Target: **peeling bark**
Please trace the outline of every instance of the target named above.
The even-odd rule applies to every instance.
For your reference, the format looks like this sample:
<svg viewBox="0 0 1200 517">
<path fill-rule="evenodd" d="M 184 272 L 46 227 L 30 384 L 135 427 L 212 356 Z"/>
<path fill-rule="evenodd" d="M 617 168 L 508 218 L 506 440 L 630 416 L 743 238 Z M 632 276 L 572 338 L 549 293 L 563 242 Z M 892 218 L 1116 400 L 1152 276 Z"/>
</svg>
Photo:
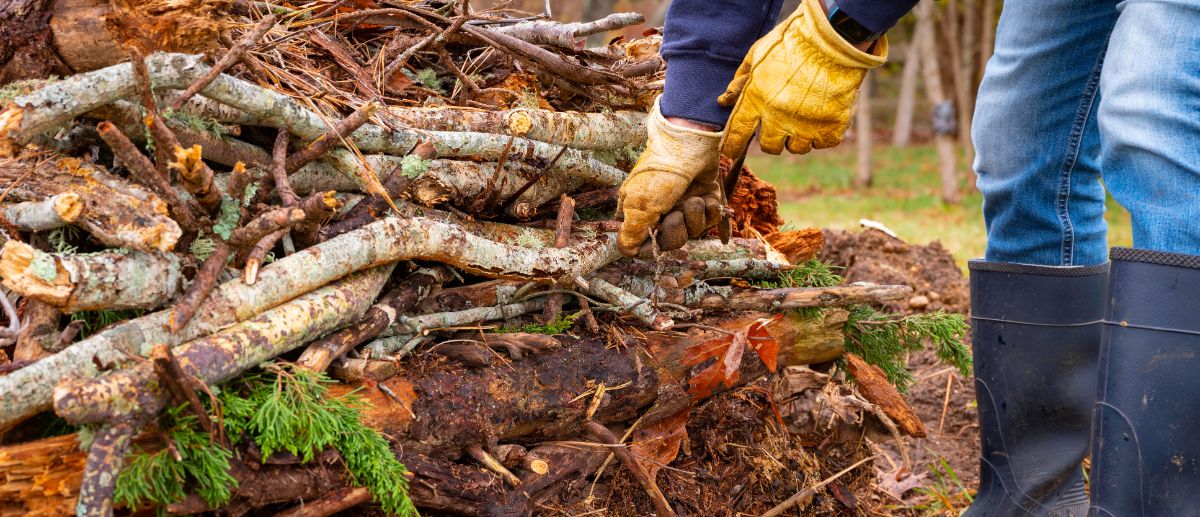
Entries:
<svg viewBox="0 0 1200 517">
<path fill-rule="evenodd" d="M 563 23 L 537 20 L 492 28 L 493 32 L 501 33 L 534 44 L 554 46 L 579 51 L 582 47 L 581 38 L 644 23 L 646 19 L 641 13 L 613 13 L 601 19 L 589 22 Z"/>
<path fill-rule="evenodd" d="M 76 223 L 106 245 L 149 251 L 170 251 L 183 233 L 178 224 L 168 216 L 166 203 L 147 190 L 110 174 L 98 167 L 75 158 L 59 158 L 34 165 L 13 160 L 0 160 L 0 180 L 11 186 L 8 195 L 19 201 L 39 201 L 58 194 L 70 192 L 78 195 L 84 204 Z"/>
<path fill-rule="evenodd" d="M 6 243 L 0 250 L 0 275 L 4 286 L 13 291 L 48 304 L 66 313 L 88 310 L 153 309 L 163 305 L 178 293 L 183 283 L 182 266 L 178 256 L 168 253 L 130 251 L 126 253 L 105 252 L 86 254 L 49 254 L 15 240 Z"/>
</svg>

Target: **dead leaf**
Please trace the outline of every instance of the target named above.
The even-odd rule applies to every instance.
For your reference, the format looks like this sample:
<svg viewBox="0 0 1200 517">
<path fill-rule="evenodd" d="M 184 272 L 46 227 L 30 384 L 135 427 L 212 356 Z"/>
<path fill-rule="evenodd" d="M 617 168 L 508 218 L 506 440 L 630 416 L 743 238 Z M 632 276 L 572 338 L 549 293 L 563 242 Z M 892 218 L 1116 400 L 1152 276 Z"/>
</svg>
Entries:
<svg viewBox="0 0 1200 517">
<path fill-rule="evenodd" d="M 676 459 L 686 435 L 686 424 L 689 411 L 685 410 L 675 415 L 645 427 L 641 427 L 634 431 L 630 448 L 632 452 L 649 474 L 651 479 L 655 479 L 656 475 L 662 466 L 668 465 Z"/>
</svg>

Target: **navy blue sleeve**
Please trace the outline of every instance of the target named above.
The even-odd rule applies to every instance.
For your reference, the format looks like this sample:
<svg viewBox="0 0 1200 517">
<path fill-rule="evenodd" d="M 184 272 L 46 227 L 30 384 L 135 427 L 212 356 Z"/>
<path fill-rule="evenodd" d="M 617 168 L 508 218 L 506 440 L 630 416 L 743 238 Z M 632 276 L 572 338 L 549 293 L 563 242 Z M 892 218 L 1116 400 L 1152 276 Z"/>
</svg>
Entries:
<svg viewBox="0 0 1200 517">
<path fill-rule="evenodd" d="M 837 7 L 858 22 L 874 32 L 885 32 L 892 27 L 917 4 L 917 0 L 837 0 Z"/>
<path fill-rule="evenodd" d="M 664 41 L 661 53 L 667 64 L 666 80 L 660 106 L 663 115 L 683 118 L 723 127 L 731 110 L 717 104 L 717 97 L 724 91 L 751 46 L 775 25 L 783 0 L 673 0 L 669 6 L 664 23 Z"/>
<path fill-rule="evenodd" d="M 664 23 L 664 41 L 661 53 L 667 64 L 665 87 L 660 106 L 663 115 L 684 118 L 724 128 L 731 109 L 720 106 L 716 100 L 732 79 L 743 58 L 755 41 L 767 33 L 776 23 L 783 0 L 673 0 L 669 6 Z M 838 0 L 837 5 L 854 19 L 873 31 L 882 32 L 888 30 L 916 4 L 917 0 Z"/>
</svg>

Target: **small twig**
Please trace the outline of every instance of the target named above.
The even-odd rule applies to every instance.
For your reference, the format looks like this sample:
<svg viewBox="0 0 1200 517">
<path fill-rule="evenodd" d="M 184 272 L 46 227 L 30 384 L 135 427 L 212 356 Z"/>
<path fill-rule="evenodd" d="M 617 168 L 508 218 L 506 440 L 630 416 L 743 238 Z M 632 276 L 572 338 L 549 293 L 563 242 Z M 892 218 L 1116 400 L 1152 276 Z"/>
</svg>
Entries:
<svg viewBox="0 0 1200 517">
<path fill-rule="evenodd" d="M 650 497 L 658 517 L 675 517 L 675 513 L 655 482 L 633 456 L 627 447 L 619 440 L 604 426 L 594 421 L 589 420 L 585 425 L 585 429 L 592 438 L 604 444 L 613 446 L 612 451 L 617 457 L 633 475 Z"/>
<path fill-rule="evenodd" d="M 521 487 L 521 480 L 505 467 L 497 460 L 485 451 L 478 445 L 469 445 L 466 449 L 469 454 L 477 461 L 500 476 L 507 483 L 514 488 Z"/>
<path fill-rule="evenodd" d="M 456 65 L 450 55 L 444 48 L 439 48 L 438 53 L 440 60 L 443 64 L 462 84 L 465 91 L 464 101 L 478 96 L 480 91 L 479 86 Z"/>
<path fill-rule="evenodd" d="M 294 224 L 304 220 L 305 216 L 304 209 L 294 208 L 280 208 L 263 213 L 242 227 L 233 231 L 228 240 L 229 244 L 235 248 L 240 248 L 254 244 L 264 237 L 277 231 L 289 228 Z"/>
<path fill-rule="evenodd" d="M 267 255 L 274 247 L 277 242 L 287 234 L 287 230 L 279 230 L 260 239 L 248 253 L 243 270 L 243 281 L 248 285 L 252 285 L 256 283 L 261 266 Z"/>
<path fill-rule="evenodd" d="M 15 338 L 21 331 L 22 324 L 15 307 L 8 297 L 6 293 L 0 292 L 0 305 L 8 321 L 8 326 L 2 330 L 5 338 Z"/>
<path fill-rule="evenodd" d="M 239 61 L 246 52 L 261 39 L 275 24 L 277 17 L 273 14 L 269 14 L 261 19 L 254 27 L 237 41 L 221 59 L 217 61 L 207 73 L 187 87 L 184 91 L 170 106 L 173 110 L 179 110 L 183 103 L 199 92 L 226 70 Z"/>
<path fill-rule="evenodd" d="M 943 405 L 939 421 L 938 434 L 941 435 L 943 431 L 945 421 L 948 410 L 954 377 L 953 370 L 947 373 L 947 380 Z"/>
<path fill-rule="evenodd" d="M 229 244 L 216 237 L 213 252 L 204 262 L 189 286 L 176 304 L 169 319 L 171 331 L 177 333 L 190 321 L 216 284 L 220 273 L 224 268 L 231 252 Z"/>
<path fill-rule="evenodd" d="M 815 495 L 818 490 L 863 464 L 873 459 L 878 456 L 876 455 L 863 459 L 835 474 L 823 480 L 811 487 L 804 489 L 790 497 L 786 500 L 760 516 L 761 517 L 777 517 L 781 515 L 786 511 L 806 499 Z"/>
<path fill-rule="evenodd" d="M 78 335 L 85 321 L 77 320 L 70 323 L 60 332 L 55 350 L 62 350 L 69 346 L 75 339 Z"/>
<path fill-rule="evenodd" d="M 279 129 L 273 148 L 271 174 L 275 183 L 275 189 L 283 202 L 284 206 L 290 207 L 295 206 L 299 203 L 299 198 L 290 185 L 287 178 L 288 174 L 286 170 L 287 151 L 289 132 L 285 129 Z"/>
<path fill-rule="evenodd" d="M 561 194 L 560 203 L 556 221 L 556 233 L 555 248 L 566 248 L 569 242 L 574 214 L 574 200 L 565 194 Z M 555 321 L 561 311 L 563 302 L 563 295 L 555 293 L 550 296 L 543 308 L 543 320 L 547 323 Z"/>
<path fill-rule="evenodd" d="M 369 488 L 358 486 L 337 489 L 317 499 L 305 502 L 279 513 L 274 517 L 323 517 L 336 514 L 370 502 L 371 496 Z"/>
</svg>

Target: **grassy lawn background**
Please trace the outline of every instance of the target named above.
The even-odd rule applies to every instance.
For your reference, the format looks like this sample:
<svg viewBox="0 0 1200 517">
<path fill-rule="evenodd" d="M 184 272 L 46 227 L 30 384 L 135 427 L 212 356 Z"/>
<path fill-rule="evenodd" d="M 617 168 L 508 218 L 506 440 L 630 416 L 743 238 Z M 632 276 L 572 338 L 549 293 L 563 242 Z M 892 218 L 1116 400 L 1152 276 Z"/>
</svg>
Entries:
<svg viewBox="0 0 1200 517">
<path fill-rule="evenodd" d="M 946 205 L 940 201 L 936 154 L 932 146 L 925 145 L 903 148 L 877 147 L 874 152 L 874 185 L 868 189 L 856 189 L 851 185 L 855 162 L 853 145 L 845 145 L 836 149 L 816 151 L 804 156 L 773 156 L 758 154 L 748 157 L 747 163 L 756 175 L 774 185 L 779 193 L 779 212 L 789 224 L 794 226 L 859 230 L 859 219 L 866 218 L 881 222 L 906 241 L 923 244 L 939 239 L 965 269 L 966 260 L 983 256 L 986 241 L 981 210 L 981 197 L 974 187 L 974 176 L 965 160 L 960 167 L 963 198 L 958 204 Z M 1110 245 L 1130 246 L 1131 236 L 1128 213 L 1110 198 L 1107 213 Z"/>
</svg>

